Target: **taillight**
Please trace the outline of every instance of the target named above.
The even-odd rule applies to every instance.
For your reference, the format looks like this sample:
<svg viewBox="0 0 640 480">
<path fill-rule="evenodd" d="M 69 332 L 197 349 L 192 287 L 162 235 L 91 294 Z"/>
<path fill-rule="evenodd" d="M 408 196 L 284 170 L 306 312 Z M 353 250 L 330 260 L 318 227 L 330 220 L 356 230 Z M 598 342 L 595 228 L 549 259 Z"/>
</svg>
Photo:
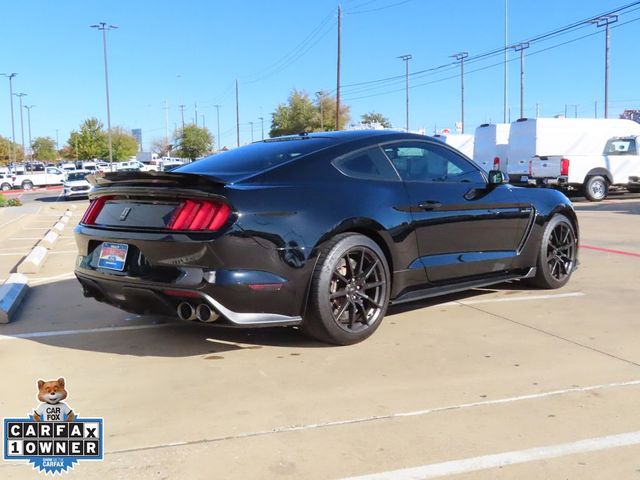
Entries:
<svg viewBox="0 0 640 480">
<path fill-rule="evenodd" d="M 528 170 L 530 178 L 532 175 L 533 177 L 533 170 L 532 166 L 533 164 L 533 160 L 529 160 L 529 168 Z"/>
<path fill-rule="evenodd" d="M 227 221 L 231 212 L 229 207 L 226 204 L 209 200 L 183 200 L 174 213 L 172 218 L 167 226 L 168 229 L 176 231 L 215 231 L 221 228 Z"/>
<path fill-rule="evenodd" d="M 500 168 L 500 158 L 496 156 L 493 161 L 493 170 L 499 170 Z"/>
<path fill-rule="evenodd" d="M 562 158 L 560 162 L 560 175 L 565 176 L 569 175 L 569 166 L 570 162 L 569 159 L 563 158 Z"/>
<path fill-rule="evenodd" d="M 103 208 L 107 200 L 112 197 L 105 196 L 103 197 L 99 197 L 91 201 L 89 206 L 82 218 L 80 223 L 87 225 L 94 225 L 97 217 Z"/>
</svg>

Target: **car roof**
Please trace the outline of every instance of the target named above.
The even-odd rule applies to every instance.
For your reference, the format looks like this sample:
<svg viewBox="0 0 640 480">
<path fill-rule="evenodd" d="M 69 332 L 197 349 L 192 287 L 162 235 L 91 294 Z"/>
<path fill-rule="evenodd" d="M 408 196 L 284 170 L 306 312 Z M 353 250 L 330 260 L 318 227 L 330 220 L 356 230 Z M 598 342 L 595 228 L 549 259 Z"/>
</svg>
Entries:
<svg viewBox="0 0 640 480">
<path fill-rule="evenodd" d="M 305 132 L 297 134 L 271 138 L 259 141 L 253 143 L 280 141 L 291 139 L 291 140 L 309 138 L 327 138 L 337 140 L 341 143 L 365 139 L 372 139 L 376 138 L 383 142 L 386 139 L 390 140 L 395 138 L 418 139 L 431 139 L 431 137 L 414 133 L 409 133 L 402 130 L 387 129 L 383 130 L 366 129 L 364 130 L 350 130 L 340 131 L 318 132 Z"/>
</svg>

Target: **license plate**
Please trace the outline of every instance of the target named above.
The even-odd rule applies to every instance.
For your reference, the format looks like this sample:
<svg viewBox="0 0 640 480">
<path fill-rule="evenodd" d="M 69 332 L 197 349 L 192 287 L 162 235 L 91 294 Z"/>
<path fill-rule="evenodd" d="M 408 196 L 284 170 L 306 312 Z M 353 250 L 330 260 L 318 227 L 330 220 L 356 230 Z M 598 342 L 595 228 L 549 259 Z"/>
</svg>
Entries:
<svg viewBox="0 0 640 480">
<path fill-rule="evenodd" d="M 101 247 L 98 265 L 99 268 L 103 268 L 120 271 L 124 270 L 128 248 L 128 244 L 123 244 L 104 242 Z"/>
<path fill-rule="evenodd" d="M 520 179 L 521 182 L 527 182 L 528 180 L 528 176 L 521 176 Z"/>
</svg>

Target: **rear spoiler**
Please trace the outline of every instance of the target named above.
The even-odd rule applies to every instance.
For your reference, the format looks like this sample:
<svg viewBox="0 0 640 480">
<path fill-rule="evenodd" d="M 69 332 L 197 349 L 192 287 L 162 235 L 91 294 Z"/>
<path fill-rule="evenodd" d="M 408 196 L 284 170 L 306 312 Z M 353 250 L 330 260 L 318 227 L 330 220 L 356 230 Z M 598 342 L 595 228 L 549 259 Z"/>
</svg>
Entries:
<svg viewBox="0 0 640 480">
<path fill-rule="evenodd" d="M 198 174 L 181 173 L 153 171 L 146 172 L 132 171 L 110 172 L 98 172 L 86 176 L 86 180 L 92 185 L 99 188 L 104 187 L 122 187 L 145 186 L 170 187 L 205 189 L 208 187 L 224 185 L 228 182 L 213 176 Z"/>
</svg>

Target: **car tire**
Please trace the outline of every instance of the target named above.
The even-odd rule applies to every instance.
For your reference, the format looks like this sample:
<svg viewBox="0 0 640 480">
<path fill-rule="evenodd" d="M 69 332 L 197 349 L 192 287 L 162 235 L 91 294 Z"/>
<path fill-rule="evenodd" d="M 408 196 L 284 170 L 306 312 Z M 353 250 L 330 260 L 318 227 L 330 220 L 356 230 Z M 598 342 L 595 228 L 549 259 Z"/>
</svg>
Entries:
<svg viewBox="0 0 640 480">
<path fill-rule="evenodd" d="M 33 183 L 30 181 L 26 180 L 22 182 L 21 186 L 23 190 L 32 190 L 33 188 Z"/>
<path fill-rule="evenodd" d="M 8 183 L 2 183 L 1 187 L 0 187 L 2 191 L 8 191 L 12 189 L 12 185 Z"/>
<path fill-rule="evenodd" d="M 568 282 L 575 267 L 577 255 L 577 240 L 574 227 L 571 221 L 563 215 L 557 213 L 545 226 L 538 252 L 535 277 L 525 280 L 528 284 L 536 288 L 549 289 L 556 289 L 562 287 Z"/>
<path fill-rule="evenodd" d="M 584 185 L 584 194 L 586 198 L 590 201 L 594 202 L 598 202 L 603 200 L 607 197 L 608 193 L 608 189 L 609 185 L 607 180 L 603 176 L 595 175 L 588 178 Z"/>
<path fill-rule="evenodd" d="M 376 242 L 363 235 L 352 233 L 339 234 L 319 248 L 319 257 L 312 278 L 308 306 L 301 328 L 304 333 L 318 340 L 337 345 L 348 345 L 360 342 L 372 335 L 380 324 L 386 312 L 389 301 L 391 278 L 388 263 L 384 254 Z"/>
</svg>

